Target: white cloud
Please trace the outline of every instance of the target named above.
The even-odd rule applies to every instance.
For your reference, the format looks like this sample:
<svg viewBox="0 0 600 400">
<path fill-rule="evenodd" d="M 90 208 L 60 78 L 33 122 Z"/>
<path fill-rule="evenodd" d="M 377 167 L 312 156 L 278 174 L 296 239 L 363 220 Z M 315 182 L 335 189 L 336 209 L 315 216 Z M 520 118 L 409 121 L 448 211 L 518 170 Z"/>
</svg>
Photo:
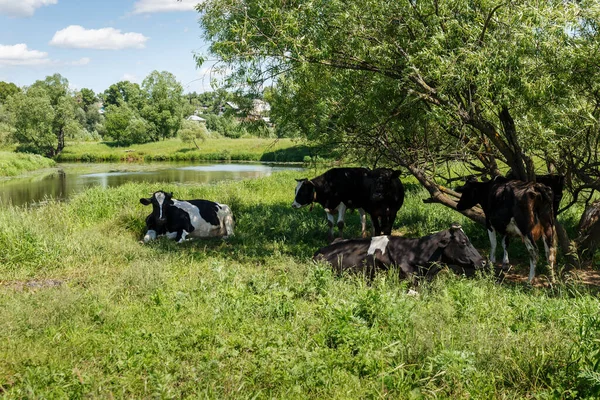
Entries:
<svg viewBox="0 0 600 400">
<path fill-rule="evenodd" d="M 48 53 L 29 49 L 26 44 L 20 43 L 22 44 L 10 45 L 0 45 L 0 65 L 39 65 L 48 64 L 52 61 L 48 57 Z"/>
<path fill-rule="evenodd" d="M 191 11 L 195 10 L 195 6 L 202 0 L 184 0 L 180 1 L 172 0 L 138 0 L 134 5 L 133 13 L 136 14 L 152 13 L 178 11 Z"/>
<path fill-rule="evenodd" d="M 137 76 L 133 74 L 125 73 L 121 78 L 120 80 L 123 81 L 129 81 L 135 83 L 139 80 L 138 79 Z"/>
<path fill-rule="evenodd" d="M 53 60 L 48 57 L 48 53 L 36 50 L 29 50 L 26 44 L 17 44 L 15 45 L 0 45 L 0 67 L 5 66 L 83 66 L 87 65 L 92 61 L 87 56 L 74 61 L 69 61 Z"/>
<path fill-rule="evenodd" d="M 104 50 L 118 50 L 128 48 L 143 48 L 148 38 L 142 34 L 133 32 L 123 33 L 120 30 L 112 28 L 90 29 L 86 29 L 78 25 L 71 25 L 64 29 L 57 31 L 50 42 L 50 45 L 71 48 L 99 49 Z"/>
<path fill-rule="evenodd" d="M 88 65 L 91 61 L 91 59 L 87 57 L 84 57 L 80 59 L 69 63 L 68 64 L 68 65 L 79 66 L 83 66 Z"/>
<path fill-rule="evenodd" d="M 37 8 L 48 5 L 57 4 L 58 0 L 0 0 L 0 14 L 6 15 L 12 17 L 28 17 L 32 16 Z"/>
</svg>

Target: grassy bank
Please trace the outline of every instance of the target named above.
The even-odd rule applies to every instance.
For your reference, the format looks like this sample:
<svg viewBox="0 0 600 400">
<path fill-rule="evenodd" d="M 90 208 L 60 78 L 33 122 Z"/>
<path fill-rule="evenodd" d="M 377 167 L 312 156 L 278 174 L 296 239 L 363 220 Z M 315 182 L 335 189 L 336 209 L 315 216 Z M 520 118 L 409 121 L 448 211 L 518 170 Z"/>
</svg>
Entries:
<svg viewBox="0 0 600 400">
<path fill-rule="evenodd" d="M 48 168 L 53 166 L 57 163 L 50 159 L 41 156 L 30 154 L 16 153 L 4 151 L 0 151 L 0 177 L 7 177 L 20 175 L 26 172 L 44 168 Z"/>
<path fill-rule="evenodd" d="M 112 189 L 91 188 L 66 204 L 53 204 L 33 209 L 0 209 L 0 369 L 0 391 L 8 398 L 39 397 L 123 397 L 296 398 L 300 399 L 385 397 L 392 398 L 593 398 L 600 393 L 598 369 L 600 320 L 598 298 L 580 286 L 565 283 L 551 290 L 496 283 L 491 277 L 459 278 L 445 274 L 419 288 L 419 298 L 406 295 L 406 283 L 397 280 L 394 273 L 380 275 L 371 286 L 358 276 L 335 277 L 328 268 L 312 264 L 309 257 L 327 241 L 322 208 L 295 210 L 290 208 L 297 173 L 279 173 L 267 178 L 202 186 L 130 184 Z M 139 244 L 148 210 L 138 200 L 158 188 L 172 190 L 177 198 L 209 198 L 229 204 L 237 217 L 236 236 L 227 241 L 208 240 L 178 244 L 163 239 L 149 245 Z M 409 185 L 409 194 L 395 229 L 416 236 L 448 227 L 451 221 L 459 221 L 478 247 L 488 247 L 484 231 L 443 206 L 422 204 L 423 191 Z M 348 235 L 360 234 L 357 213 L 350 215 Z"/>
<path fill-rule="evenodd" d="M 73 162 L 77 161 L 90 162 L 112 161 L 110 162 L 126 161 L 253 161 L 294 162 L 301 162 L 312 154 L 310 147 L 288 139 L 262 139 L 258 138 L 238 139 L 220 138 L 222 139 L 208 139 L 204 142 L 198 142 L 199 150 L 192 145 L 183 143 L 179 139 L 175 139 L 126 147 L 120 147 L 108 142 L 80 143 L 69 143 L 56 160 L 62 162 Z"/>
</svg>

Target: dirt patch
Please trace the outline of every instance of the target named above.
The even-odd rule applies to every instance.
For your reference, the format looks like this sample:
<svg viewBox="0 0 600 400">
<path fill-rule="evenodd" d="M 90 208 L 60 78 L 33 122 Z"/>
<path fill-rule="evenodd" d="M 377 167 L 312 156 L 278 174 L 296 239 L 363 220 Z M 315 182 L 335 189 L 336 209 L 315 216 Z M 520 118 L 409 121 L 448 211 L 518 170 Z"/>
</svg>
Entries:
<svg viewBox="0 0 600 400">
<path fill-rule="evenodd" d="M 17 291 L 23 291 L 27 290 L 32 291 L 36 291 L 42 289 L 59 287 L 65 284 L 66 282 L 65 280 L 53 279 L 46 279 L 42 280 L 32 279 L 34 280 L 22 281 L 10 281 L 0 282 L 0 288 L 11 289 Z"/>
<path fill-rule="evenodd" d="M 600 271 L 589 269 L 575 269 L 564 273 L 558 280 L 564 282 L 577 284 L 600 290 Z M 508 271 L 504 271 L 500 268 L 496 266 L 495 270 L 499 280 L 511 283 L 528 284 L 529 265 L 526 265 L 518 266 L 512 266 Z M 537 287 L 550 287 L 549 275 L 537 273 L 535 277 L 532 286 Z"/>
</svg>

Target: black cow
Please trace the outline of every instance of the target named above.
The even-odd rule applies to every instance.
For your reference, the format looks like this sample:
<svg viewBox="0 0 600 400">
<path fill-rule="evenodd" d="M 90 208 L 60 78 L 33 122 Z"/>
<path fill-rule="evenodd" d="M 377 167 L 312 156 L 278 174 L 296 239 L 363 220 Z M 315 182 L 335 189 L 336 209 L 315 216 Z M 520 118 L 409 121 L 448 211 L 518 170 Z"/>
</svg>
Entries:
<svg viewBox="0 0 600 400">
<path fill-rule="evenodd" d="M 486 217 L 486 225 L 491 245 L 490 259 L 494 264 L 497 243 L 496 238 L 496 231 L 503 235 L 502 244 L 504 251 L 502 267 L 506 269 L 509 265 L 508 250 L 509 234 L 515 235 L 522 238 L 527 248 L 530 258 L 530 264 L 529 283 L 533 280 L 538 259 L 537 240 L 542 236 L 544 244 L 552 278 L 553 279 L 556 250 L 553 205 L 554 194 L 550 188 L 543 184 L 500 178 L 485 182 L 478 182 L 472 178 L 463 186 L 455 190 L 462 194 L 457 206 L 457 210 L 461 211 L 480 204 Z"/>
<path fill-rule="evenodd" d="M 358 209 L 361 217 L 362 233 L 366 237 L 366 222 L 365 211 L 370 214 L 373 224 L 375 235 L 383 234 L 391 234 L 392 226 L 398 211 L 403 204 L 404 196 L 404 189 L 399 177 L 400 172 L 385 168 L 373 170 L 362 168 L 333 168 L 321 175 L 309 180 L 305 178 L 298 180 L 292 207 L 299 208 L 312 204 L 316 202 L 322 205 L 327 215 L 329 230 L 329 239 L 333 240 L 333 227 L 336 221 L 333 213 L 338 212 L 337 224 L 340 237 L 343 237 L 344 220 L 346 209 Z"/>
<path fill-rule="evenodd" d="M 437 233 L 419 238 L 408 238 L 392 236 L 376 236 L 369 239 L 357 239 L 341 240 L 320 249 L 314 254 L 313 259 L 317 261 L 324 261 L 332 265 L 337 272 L 346 271 L 366 271 L 369 277 L 373 278 L 375 270 L 387 269 L 392 265 L 398 266 L 405 277 L 412 279 L 417 275 L 430 276 L 438 272 L 440 263 L 472 269 L 479 269 L 485 266 L 485 260 L 472 245 L 460 226 L 454 223 L 451 228 Z"/>
<path fill-rule="evenodd" d="M 206 200 L 177 200 L 172 198 L 172 193 L 167 193 L 163 191 L 157 191 L 149 198 L 141 198 L 140 202 L 144 205 L 153 205 L 153 212 L 146 219 L 147 231 L 143 239 L 144 243 L 164 234 L 171 239 L 175 238 L 180 243 L 188 237 L 227 237 L 234 235 L 234 218 L 229 206 Z"/>
</svg>

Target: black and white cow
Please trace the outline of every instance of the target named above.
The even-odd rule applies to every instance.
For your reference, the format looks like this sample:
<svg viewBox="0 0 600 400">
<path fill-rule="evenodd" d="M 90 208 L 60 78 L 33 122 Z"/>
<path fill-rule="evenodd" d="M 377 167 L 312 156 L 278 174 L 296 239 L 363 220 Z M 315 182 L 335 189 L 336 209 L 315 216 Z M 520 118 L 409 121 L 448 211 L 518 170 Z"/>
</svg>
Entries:
<svg viewBox="0 0 600 400">
<path fill-rule="evenodd" d="M 529 253 L 530 259 L 529 283 L 534 279 L 538 253 L 536 242 L 542 236 L 544 244 L 552 278 L 553 279 L 556 254 L 554 219 L 554 196 L 552 190 L 544 184 L 511 180 L 501 177 L 497 179 L 485 182 L 478 182 L 474 179 L 469 179 L 464 186 L 457 188 L 456 191 L 462 194 L 457 206 L 457 210 L 461 211 L 480 204 L 485 214 L 486 224 L 491 245 L 490 256 L 491 263 L 495 263 L 496 259 L 495 254 L 497 245 L 496 232 L 502 234 L 502 244 L 504 251 L 502 266 L 505 270 L 509 266 L 508 247 L 510 234 L 522 238 Z"/>
<path fill-rule="evenodd" d="M 386 234 L 391 234 L 392 226 L 398 211 L 403 204 L 404 196 L 404 189 L 399 177 L 400 172 L 385 168 L 373 170 L 362 168 L 333 168 L 321 175 L 309 180 L 305 178 L 297 181 L 294 200 L 292 207 L 299 208 L 317 203 L 322 205 L 327 215 L 329 230 L 329 239 L 333 240 L 333 229 L 335 222 L 334 213 L 338 213 L 337 225 L 340 237 L 343 237 L 344 220 L 346 209 L 358 209 L 361 219 L 363 237 L 366 236 L 366 220 L 365 211 L 371 216 L 375 235 Z"/>
<path fill-rule="evenodd" d="M 387 269 L 391 266 L 397 266 L 405 277 L 412 279 L 417 276 L 431 276 L 438 272 L 441 264 L 446 264 L 474 270 L 479 269 L 485 266 L 485 260 L 472 245 L 460 226 L 454 223 L 451 228 L 437 233 L 419 238 L 409 238 L 385 235 L 373 237 L 369 239 L 358 239 L 340 240 L 320 249 L 314 254 L 313 259 L 317 261 L 323 261 L 332 265 L 335 271 L 340 272 L 344 271 L 365 272 L 372 279 L 375 271 Z"/>
<path fill-rule="evenodd" d="M 153 211 L 146 219 L 147 232 L 142 240 L 146 243 L 158 236 L 165 235 L 171 239 L 176 239 L 180 244 L 188 237 L 192 238 L 201 237 L 228 237 L 234 235 L 234 218 L 229 206 L 206 200 L 177 200 L 172 198 L 172 193 L 157 191 L 149 198 L 141 198 L 140 202 L 144 205 L 152 205 Z"/>
</svg>

